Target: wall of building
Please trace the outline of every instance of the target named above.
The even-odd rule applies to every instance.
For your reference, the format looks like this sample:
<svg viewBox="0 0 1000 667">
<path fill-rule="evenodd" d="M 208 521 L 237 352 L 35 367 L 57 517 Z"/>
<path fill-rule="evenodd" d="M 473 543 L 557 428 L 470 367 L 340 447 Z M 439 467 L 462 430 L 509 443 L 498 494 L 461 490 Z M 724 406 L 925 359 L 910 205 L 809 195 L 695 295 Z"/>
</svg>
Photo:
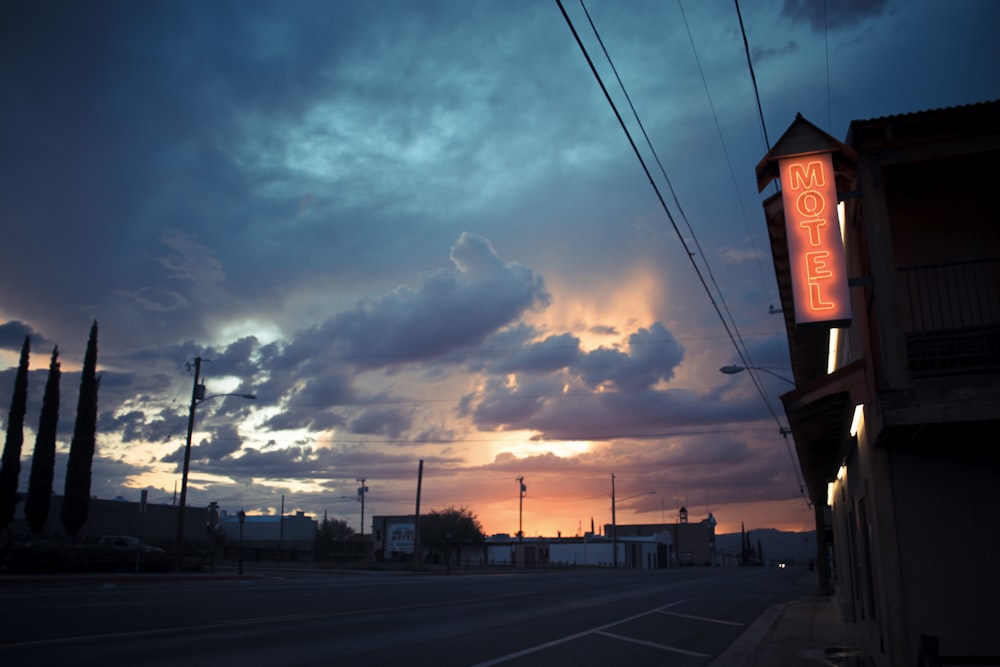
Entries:
<svg viewBox="0 0 1000 667">
<path fill-rule="evenodd" d="M 87 521 L 76 536 L 78 540 L 87 541 L 97 540 L 103 535 L 123 535 L 139 537 L 148 544 L 172 550 L 176 539 L 178 506 L 147 503 L 144 514 L 140 512 L 140 503 L 129 501 L 91 498 L 89 504 Z M 185 511 L 184 528 L 184 539 L 186 544 L 198 545 L 206 542 L 207 508 L 189 507 Z M 62 503 L 62 496 L 53 496 L 42 536 L 65 540 L 66 536 L 59 519 Z M 18 504 L 14 520 L 10 528 L 13 543 L 22 543 L 30 538 L 28 526 L 23 518 L 23 502 Z"/>
<path fill-rule="evenodd" d="M 293 550 L 302 553 L 311 553 L 315 549 L 318 521 L 298 511 L 295 515 L 281 517 L 274 515 L 247 515 L 244 520 L 242 537 L 244 548 L 255 548 Z M 227 545 L 231 547 L 238 545 L 240 538 L 240 523 L 237 515 L 224 513 L 220 518 L 220 526 L 226 538 Z"/>
<path fill-rule="evenodd" d="M 940 637 L 942 654 L 959 653 L 977 655 L 996 655 L 996 594 L 1000 589 L 1000 570 L 993 561 L 1000 548 L 997 526 L 997 511 L 1000 506 L 1000 479 L 995 461 L 990 462 L 984 449 L 983 454 L 979 462 L 973 456 L 959 461 L 946 454 L 929 452 L 917 453 L 894 450 L 891 455 L 892 483 L 896 506 L 907 509 L 897 514 L 897 529 L 900 544 L 905 546 L 900 553 L 901 578 L 906 582 L 902 603 L 906 616 L 906 644 L 912 648 L 918 646 L 921 634 Z"/>
</svg>

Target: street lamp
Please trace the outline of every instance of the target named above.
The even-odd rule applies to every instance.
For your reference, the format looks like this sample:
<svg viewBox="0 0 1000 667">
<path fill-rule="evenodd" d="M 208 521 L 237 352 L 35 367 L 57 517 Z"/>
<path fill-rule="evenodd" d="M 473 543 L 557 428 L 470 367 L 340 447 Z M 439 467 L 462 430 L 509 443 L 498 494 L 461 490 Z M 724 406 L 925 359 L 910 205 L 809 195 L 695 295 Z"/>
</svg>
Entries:
<svg viewBox="0 0 1000 667">
<path fill-rule="evenodd" d="M 182 565 L 183 537 L 184 516 L 186 505 L 186 494 L 192 444 L 192 438 L 196 409 L 199 404 L 214 398 L 222 396 L 235 396 L 251 400 L 256 400 L 255 394 L 225 393 L 205 396 L 205 386 L 199 383 L 200 377 L 201 357 L 196 357 L 194 365 L 195 374 L 190 405 L 183 465 L 180 500 L 177 522 L 175 546 L 176 569 L 180 569 Z"/>
<path fill-rule="evenodd" d="M 238 567 L 238 575 L 242 576 L 244 572 L 243 569 L 243 548 L 244 526 L 246 514 L 242 507 L 238 514 L 239 528 L 239 544 Z"/>
<path fill-rule="evenodd" d="M 764 367 L 752 366 L 729 365 L 719 368 L 720 372 L 730 375 L 739 373 L 746 370 L 756 370 L 766 373 L 791 384 L 795 385 L 794 381 L 776 373 L 769 369 Z M 788 369 L 779 369 L 783 371 Z"/>
</svg>

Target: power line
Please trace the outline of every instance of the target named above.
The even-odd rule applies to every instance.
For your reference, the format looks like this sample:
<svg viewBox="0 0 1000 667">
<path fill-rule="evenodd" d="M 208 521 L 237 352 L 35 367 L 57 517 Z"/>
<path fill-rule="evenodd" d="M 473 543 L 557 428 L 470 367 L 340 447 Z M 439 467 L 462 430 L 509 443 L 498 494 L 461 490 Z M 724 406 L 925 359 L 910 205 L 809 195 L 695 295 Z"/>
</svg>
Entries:
<svg viewBox="0 0 1000 667">
<path fill-rule="evenodd" d="M 716 110 L 698 54 L 690 27 L 683 8 L 682 0 L 678 0 L 678 6 L 689 40 L 698 70 L 707 98 L 729 171 L 734 190 L 749 236 L 762 286 L 769 296 L 771 303 L 775 302 L 771 294 L 760 259 L 760 254 L 757 248 L 754 234 L 751 228 L 748 215 L 739 191 L 738 183 Z"/>
<path fill-rule="evenodd" d="M 665 201 L 662 194 L 617 107 L 563 5 L 561 0 L 556 1 L 571 31 L 589 66 L 627 138 L 677 237 L 687 254 L 693 268 L 705 292 L 744 365 L 749 367 L 753 365 L 746 356 L 705 279 L 704 275 L 694 259 L 694 254 L 681 233 L 675 219 Z M 766 406 L 780 427 L 780 419 L 771 404 L 765 399 Z M 766 395 L 758 379 L 752 372 L 750 376 L 762 396 Z"/>
<path fill-rule="evenodd" d="M 754 92 L 762 130 L 766 148 L 766 151 L 770 151 L 771 145 L 768 136 L 760 99 L 757 82 L 752 63 L 748 41 L 742 17 L 739 6 L 739 0 L 734 0 L 735 4 L 746 55 L 748 67 L 753 85 Z"/>
<path fill-rule="evenodd" d="M 711 291 L 702 272 L 694 258 L 694 254 L 681 232 L 635 141 L 574 25 L 561 0 L 555 0 L 589 67 L 621 127 L 653 190 L 689 260 L 707 296 L 736 350 L 744 366 L 752 366 L 744 351 L 733 332 L 734 324 L 732 329 Z M 777 413 L 767 397 L 759 378 L 751 371 L 750 376 L 759 393 L 764 400 L 765 405 L 779 427 L 779 431 L 783 436 L 785 429 Z M 757 91 L 756 80 L 751 66 L 751 75 L 754 81 L 754 88 L 764 136 L 769 151 L 769 143 Z M 749 63 L 749 46 L 744 32 L 744 43 Z M 801 493 L 804 488 L 799 477 Z M 596 28 L 591 20 L 591 25 L 597 35 Z M 743 28 L 742 17 L 740 17 L 741 32 Z M 603 43 L 598 34 L 598 39 L 603 49 Z M 796 477 L 800 472 L 795 468 Z M 606 57 L 610 58 L 605 50 Z"/>
</svg>

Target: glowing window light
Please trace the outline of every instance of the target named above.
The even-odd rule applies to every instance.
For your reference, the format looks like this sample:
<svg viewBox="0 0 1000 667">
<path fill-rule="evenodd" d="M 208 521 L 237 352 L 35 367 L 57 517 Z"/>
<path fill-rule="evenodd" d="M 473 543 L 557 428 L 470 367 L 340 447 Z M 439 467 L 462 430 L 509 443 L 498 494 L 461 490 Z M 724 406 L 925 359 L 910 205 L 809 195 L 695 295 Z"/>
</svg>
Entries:
<svg viewBox="0 0 1000 667">
<path fill-rule="evenodd" d="M 864 418 L 863 416 L 864 408 L 863 404 L 856 404 L 850 430 L 850 435 L 855 438 L 860 429 L 863 424 Z"/>
</svg>

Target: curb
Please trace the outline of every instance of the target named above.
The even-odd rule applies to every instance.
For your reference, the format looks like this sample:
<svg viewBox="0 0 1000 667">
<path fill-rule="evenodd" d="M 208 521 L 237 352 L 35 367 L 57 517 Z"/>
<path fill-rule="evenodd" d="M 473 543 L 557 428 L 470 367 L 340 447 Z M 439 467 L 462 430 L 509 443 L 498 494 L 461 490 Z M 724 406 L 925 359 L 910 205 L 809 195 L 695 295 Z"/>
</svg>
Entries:
<svg viewBox="0 0 1000 667">
<path fill-rule="evenodd" d="M 756 663 L 768 641 L 792 602 L 786 602 L 771 606 L 760 616 L 722 653 L 706 667 L 751 667 Z"/>
</svg>

